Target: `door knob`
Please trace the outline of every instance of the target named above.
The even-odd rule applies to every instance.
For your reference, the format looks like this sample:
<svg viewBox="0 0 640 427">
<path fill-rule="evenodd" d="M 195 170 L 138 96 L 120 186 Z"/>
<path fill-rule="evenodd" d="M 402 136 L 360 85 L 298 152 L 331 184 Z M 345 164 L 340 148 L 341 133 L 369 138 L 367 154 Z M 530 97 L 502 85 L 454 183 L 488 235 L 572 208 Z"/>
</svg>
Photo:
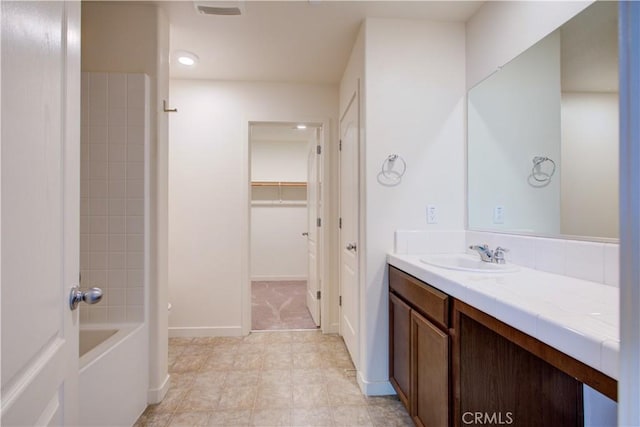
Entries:
<svg viewBox="0 0 640 427">
<path fill-rule="evenodd" d="M 308 232 L 304 232 L 303 231 L 302 236 L 307 236 L 310 234 Z"/>
<path fill-rule="evenodd" d="M 76 286 L 71 289 L 69 300 L 69 306 L 72 311 L 76 309 L 82 300 L 88 304 L 96 304 L 101 300 L 103 295 L 103 291 L 99 288 L 95 287 L 90 289 L 86 291 L 81 291 L 79 287 Z"/>
<path fill-rule="evenodd" d="M 357 247 L 355 243 L 349 243 L 346 247 L 346 249 L 352 251 L 356 251 Z"/>
</svg>

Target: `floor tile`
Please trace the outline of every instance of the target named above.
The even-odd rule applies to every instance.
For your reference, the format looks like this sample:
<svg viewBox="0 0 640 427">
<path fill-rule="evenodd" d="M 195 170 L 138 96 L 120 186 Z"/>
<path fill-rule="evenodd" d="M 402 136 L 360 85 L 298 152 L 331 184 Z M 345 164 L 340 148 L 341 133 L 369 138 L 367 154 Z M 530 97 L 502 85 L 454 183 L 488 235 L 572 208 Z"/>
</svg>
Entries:
<svg viewBox="0 0 640 427">
<path fill-rule="evenodd" d="M 219 337 L 171 338 L 169 347 L 170 373 L 170 387 L 163 403 L 148 406 L 144 413 L 136 422 L 136 427 L 199 426 L 241 426 L 258 425 L 273 426 L 282 425 L 305 426 L 374 426 L 378 427 L 413 426 L 412 422 L 397 396 L 363 397 L 356 380 L 356 373 L 343 341 L 339 336 L 322 334 L 319 330 L 295 331 L 257 332 L 244 337 Z"/>
</svg>

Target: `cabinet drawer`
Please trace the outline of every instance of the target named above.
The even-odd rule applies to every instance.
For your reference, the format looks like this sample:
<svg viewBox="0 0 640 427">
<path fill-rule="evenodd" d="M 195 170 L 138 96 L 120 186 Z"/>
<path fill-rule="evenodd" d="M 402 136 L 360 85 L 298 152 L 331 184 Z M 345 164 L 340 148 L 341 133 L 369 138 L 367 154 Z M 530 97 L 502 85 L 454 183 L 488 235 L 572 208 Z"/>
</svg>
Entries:
<svg viewBox="0 0 640 427">
<path fill-rule="evenodd" d="M 390 288 L 395 294 L 400 296 L 419 312 L 435 323 L 444 328 L 449 328 L 449 296 L 442 292 L 407 274 L 390 265 L 389 268 L 389 284 Z"/>
</svg>

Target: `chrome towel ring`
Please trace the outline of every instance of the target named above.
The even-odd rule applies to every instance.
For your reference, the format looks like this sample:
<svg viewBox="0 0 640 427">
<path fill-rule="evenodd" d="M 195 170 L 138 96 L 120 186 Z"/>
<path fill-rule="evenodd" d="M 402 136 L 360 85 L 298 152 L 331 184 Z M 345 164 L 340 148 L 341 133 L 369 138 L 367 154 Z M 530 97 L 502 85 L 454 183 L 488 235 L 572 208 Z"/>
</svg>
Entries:
<svg viewBox="0 0 640 427">
<path fill-rule="evenodd" d="M 551 158 L 544 156 L 535 156 L 532 160 L 533 164 L 531 172 L 531 175 L 537 182 L 546 183 L 550 181 L 556 170 L 556 163 Z M 547 162 L 551 163 L 551 171 L 549 172 L 542 171 L 542 165 Z"/>
</svg>

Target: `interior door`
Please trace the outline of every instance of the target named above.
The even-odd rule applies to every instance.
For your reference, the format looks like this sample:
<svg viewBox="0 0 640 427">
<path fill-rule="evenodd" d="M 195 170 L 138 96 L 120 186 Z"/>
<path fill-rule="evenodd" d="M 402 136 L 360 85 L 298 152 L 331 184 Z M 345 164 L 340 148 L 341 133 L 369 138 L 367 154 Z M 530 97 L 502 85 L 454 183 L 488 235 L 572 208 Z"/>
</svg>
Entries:
<svg viewBox="0 0 640 427">
<path fill-rule="evenodd" d="M 319 169 L 320 156 L 317 149 L 319 145 L 319 135 L 320 129 L 316 129 L 315 136 L 309 142 L 307 168 L 307 213 L 308 217 L 307 240 L 308 267 L 307 282 L 307 296 L 306 298 L 307 306 L 316 326 L 320 326 L 320 298 L 318 298 L 320 288 L 319 269 L 318 271 L 319 260 L 320 234 L 318 228 L 317 221 L 320 216 L 321 208 L 321 197 L 319 173 Z"/>
<path fill-rule="evenodd" d="M 353 361 L 358 368 L 359 346 L 358 342 L 359 334 L 359 261 L 358 257 L 359 231 L 359 164 L 358 160 L 359 146 L 359 101 L 355 92 L 340 122 L 340 136 L 341 140 L 340 159 L 340 262 L 340 285 L 341 299 L 340 322 L 340 332 L 351 355 Z"/>
<path fill-rule="evenodd" d="M 68 299 L 71 287 L 78 282 L 79 267 L 80 75 L 80 2 L 2 2 L 1 96 L 2 151 L 1 156 L 1 397 L 0 424 L 8 426 L 21 425 L 77 425 L 78 369 L 78 314 L 69 310 Z"/>
</svg>

